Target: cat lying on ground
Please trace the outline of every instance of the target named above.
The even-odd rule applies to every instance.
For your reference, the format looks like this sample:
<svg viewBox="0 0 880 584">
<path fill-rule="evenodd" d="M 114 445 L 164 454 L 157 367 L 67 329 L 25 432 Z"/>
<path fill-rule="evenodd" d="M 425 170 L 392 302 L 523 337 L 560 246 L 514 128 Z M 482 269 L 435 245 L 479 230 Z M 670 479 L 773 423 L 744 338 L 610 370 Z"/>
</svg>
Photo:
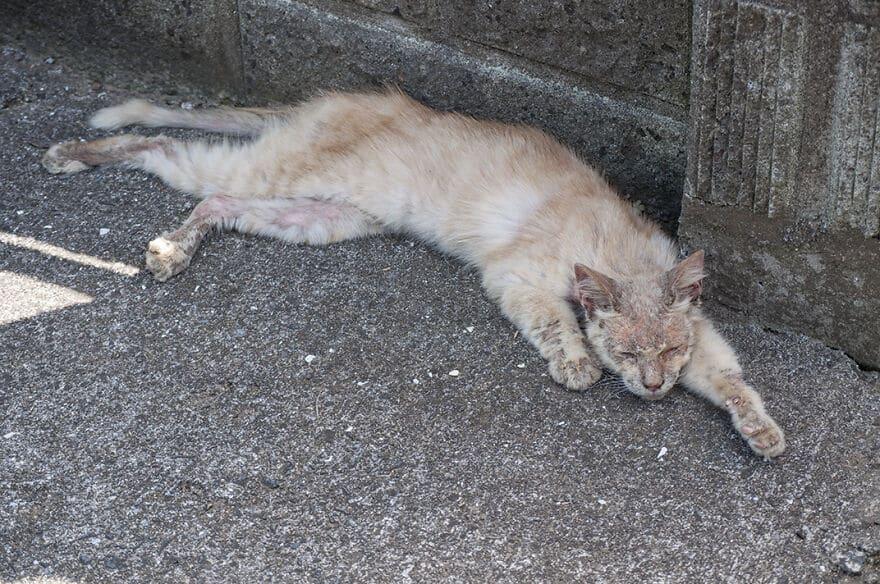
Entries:
<svg viewBox="0 0 880 584">
<path fill-rule="evenodd" d="M 95 128 L 114 129 L 133 124 L 191 128 L 256 137 L 251 142 L 186 142 L 162 136 L 121 135 L 88 142 L 65 142 L 50 147 L 42 163 L 52 173 L 74 173 L 98 165 L 118 163 L 155 173 L 171 186 L 203 199 L 180 227 L 149 242 L 145 265 L 162 282 L 186 269 L 205 234 L 217 227 L 318 245 L 389 231 L 417 237 L 481 269 L 484 288 L 547 361 L 552 379 L 572 390 L 586 390 L 600 378 L 602 366 L 619 375 L 631 392 L 645 399 L 661 399 L 679 379 L 684 386 L 728 411 L 737 430 L 756 453 L 769 459 L 785 449 L 784 433 L 766 413 L 759 395 L 744 381 L 736 355 L 698 308 L 705 257 L 699 251 L 679 262 L 676 244 L 617 195 L 601 176 L 569 150 L 537 129 L 476 120 L 459 114 L 437 112 L 396 91 L 360 94 L 333 93 L 287 109 L 168 110 L 137 99 L 97 112 L 90 121 Z M 575 308 L 587 318 L 582 330 Z"/>
</svg>

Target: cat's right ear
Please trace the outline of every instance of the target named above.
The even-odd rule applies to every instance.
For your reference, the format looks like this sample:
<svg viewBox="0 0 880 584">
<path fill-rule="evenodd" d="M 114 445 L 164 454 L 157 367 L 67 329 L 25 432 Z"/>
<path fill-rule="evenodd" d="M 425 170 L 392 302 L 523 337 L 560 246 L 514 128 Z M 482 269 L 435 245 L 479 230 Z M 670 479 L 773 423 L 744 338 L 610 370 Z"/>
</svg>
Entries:
<svg viewBox="0 0 880 584">
<path fill-rule="evenodd" d="M 575 274 L 577 299 L 591 317 L 596 309 L 610 310 L 614 308 L 617 286 L 614 280 L 581 264 L 575 264 L 574 268 Z"/>
</svg>

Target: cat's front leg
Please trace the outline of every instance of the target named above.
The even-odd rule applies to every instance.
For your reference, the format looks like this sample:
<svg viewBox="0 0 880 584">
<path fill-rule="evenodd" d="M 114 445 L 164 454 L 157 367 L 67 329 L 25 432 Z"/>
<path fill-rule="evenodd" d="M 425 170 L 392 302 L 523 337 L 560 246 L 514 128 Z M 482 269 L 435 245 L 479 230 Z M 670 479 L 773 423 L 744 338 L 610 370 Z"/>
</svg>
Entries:
<svg viewBox="0 0 880 584">
<path fill-rule="evenodd" d="M 760 395 L 743 380 L 741 369 L 733 350 L 708 321 L 701 317 L 695 322 L 695 341 L 690 361 L 684 370 L 681 378 L 684 385 L 730 413 L 733 425 L 755 453 L 768 459 L 780 455 L 785 450 L 786 444 L 783 431 L 766 412 Z"/>
<path fill-rule="evenodd" d="M 556 382 L 572 390 L 581 391 L 591 387 L 601 376 L 601 369 L 594 357 L 588 351 L 576 317 L 569 304 L 548 291 L 535 288 L 531 286 L 522 285 L 506 288 L 500 295 L 500 304 L 505 313 L 548 362 L 550 375 Z"/>
</svg>

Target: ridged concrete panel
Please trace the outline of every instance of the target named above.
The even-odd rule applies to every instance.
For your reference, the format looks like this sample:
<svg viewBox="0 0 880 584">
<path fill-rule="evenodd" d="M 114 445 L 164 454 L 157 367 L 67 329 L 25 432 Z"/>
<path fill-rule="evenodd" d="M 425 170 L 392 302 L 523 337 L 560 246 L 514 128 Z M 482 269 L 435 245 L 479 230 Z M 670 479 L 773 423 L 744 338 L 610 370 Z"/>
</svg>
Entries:
<svg viewBox="0 0 880 584">
<path fill-rule="evenodd" d="M 714 0 L 707 4 L 699 30 L 703 34 L 695 40 L 695 61 L 699 100 L 694 106 L 691 195 L 710 203 L 748 208 L 771 216 L 780 209 L 797 208 L 796 165 L 800 147 L 804 68 L 804 24 L 802 18 L 794 12 L 749 2 Z"/>
</svg>

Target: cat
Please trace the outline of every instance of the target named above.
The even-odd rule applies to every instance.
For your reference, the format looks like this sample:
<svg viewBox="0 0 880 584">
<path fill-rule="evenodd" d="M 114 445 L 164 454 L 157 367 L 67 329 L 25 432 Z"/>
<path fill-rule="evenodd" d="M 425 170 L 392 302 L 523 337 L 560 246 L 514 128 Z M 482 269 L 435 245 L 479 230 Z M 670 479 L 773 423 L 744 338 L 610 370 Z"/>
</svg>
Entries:
<svg viewBox="0 0 880 584">
<path fill-rule="evenodd" d="M 109 130 L 131 125 L 191 128 L 254 138 L 248 141 L 187 142 L 164 136 L 119 135 L 88 142 L 62 142 L 49 148 L 42 163 L 51 173 L 75 173 L 94 166 L 116 163 L 154 173 L 173 187 L 202 199 L 181 226 L 150 241 L 145 255 L 146 267 L 162 282 L 186 269 L 204 236 L 215 227 L 317 245 L 382 233 L 403 233 L 420 239 L 479 268 L 485 291 L 548 362 L 552 379 L 571 390 L 586 390 L 600 378 L 602 367 L 619 376 L 632 393 L 649 401 L 663 397 L 677 382 L 730 413 L 733 425 L 755 453 L 769 460 L 785 451 L 784 433 L 764 409 L 761 397 L 745 382 L 735 353 L 700 310 L 705 255 L 700 250 L 680 261 L 675 243 L 615 192 L 600 174 L 563 145 L 536 128 L 474 119 L 460 114 L 435 111 L 395 89 L 372 93 L 328 93 L 294 107 L 274 109 L 230 108 L 173 111 L 138 99 L 100 110 L 90 120 L 92 127 Z"/>
</svg>

